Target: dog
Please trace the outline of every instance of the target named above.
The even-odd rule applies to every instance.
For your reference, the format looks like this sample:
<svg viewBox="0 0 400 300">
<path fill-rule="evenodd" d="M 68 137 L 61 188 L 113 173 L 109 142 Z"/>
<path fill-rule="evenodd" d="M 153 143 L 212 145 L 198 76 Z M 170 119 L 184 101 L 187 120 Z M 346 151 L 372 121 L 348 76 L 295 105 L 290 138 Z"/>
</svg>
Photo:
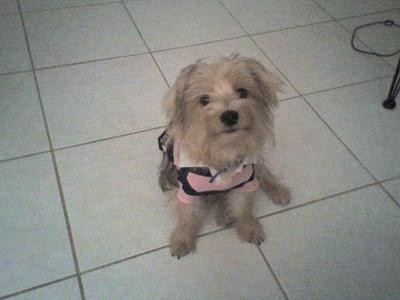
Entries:
<svg viewBox="0 0 400 300">
<path fill-rule="evenodd" d="M 171 255 L 179 258 L 195 250 L 198 230 L 211 201 L 216 204 L 215 220 L 218 225 L 225 226 L 233 224 L 240 239 L 258 245 L 266 238 L 263 227 L 253 215 L 252 210 L 256 190 L 260 186 L 274 202 L 285 205 L 290 202 L 290 190 L 279 182 L 266 166 L 263 157 L 266 142 L 274 141 L 273 126 L 273 112 L 278 103 L 276 93 L 280 90 L 281 82 L 277 77 L 268 71 L 255 59 L 233 55 L 229 57 L 221 57 L 212 61 L 200 60 L 184 68 L 180 73 L 164 99 L 164 107 L 168 121 L 167 128 L 159 138 L 159 148 L 164 152 L 159 172 L 159 185 L 163 191 L 173 191 L 173 199 L 176 204 L 177 224 L 170 237 L 170 247 Z"/>
</svg>

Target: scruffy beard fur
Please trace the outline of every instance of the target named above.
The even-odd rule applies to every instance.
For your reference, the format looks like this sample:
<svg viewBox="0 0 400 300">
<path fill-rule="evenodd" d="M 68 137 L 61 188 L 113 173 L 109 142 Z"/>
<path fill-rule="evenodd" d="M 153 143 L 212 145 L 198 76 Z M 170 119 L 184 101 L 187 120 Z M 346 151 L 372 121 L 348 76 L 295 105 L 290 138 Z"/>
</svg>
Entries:
<svg viewBox="0 0 400 300">
<path fill-rule="evenodd" d="M 269 72 L 256 60 L 244 57 L 232 56 L 209 62 L 202 60 L 183 69 L 174 84 L 166 95 L 165 108 L 169 122 L 167 129 L 169 137 L 168 144 L 179 140 L 182 148 L 194 163 L 201 163 L 218 171 L 226 170 L 233 162 L 245 157 L 258 159 L 255 168 L 255 175 L 268 196 L 276 203 L 288 204 L 290 200 L 290 192 L 284 185 L 280 184 L 263 162 L 262 155 L 267 141 L 273 142 L 273 111 L 277 104 L 276 93 L 279 89 L 280 83 L 279 79 Z M 219 225 L 227 226 L 234 223 L 240 239 L 259 244 L 264 240 L 265 236 L 262 226 L 253 216 L 252 211 L 254 192 L 242 193 L 233 190 L 213 197 L 217 207 L 216 220 Z M 187 204 L 176 201 L 177 211 L 177 226 L 170 238 L 171 254 L 179 258 L 194 250 L 197 232 L 211 197 L 207 197 L 194 203 Z M 178 188 L 176 167 L 164 155 L 160 168 L 159 184 L 164 191 Z M 222 121 L 222 114 L 227 111 L 237 112 L 237 122 L 233 125 Z M 230 180 L 234 174 L 228 170 L 221 175 L 223 180 Z"/>
</svg>

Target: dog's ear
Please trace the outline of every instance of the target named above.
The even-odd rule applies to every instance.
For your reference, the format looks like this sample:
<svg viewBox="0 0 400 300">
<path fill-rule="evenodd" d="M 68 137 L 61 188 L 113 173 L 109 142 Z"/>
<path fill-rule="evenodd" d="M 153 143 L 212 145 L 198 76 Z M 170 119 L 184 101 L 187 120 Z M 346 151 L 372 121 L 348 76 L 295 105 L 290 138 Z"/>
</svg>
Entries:
<svg viewBox="0 0 400 300">
<path fill-rule="evenodd" d="M 169 127 L 183 126 L 185 121 L 185 102 L 184 100 L 185 96 L 185 92 L 190 84 L 190 80 L 194 73 L 197 67 L 195 63 L 182 69 L 175 82 L 166 95 L 164 101 L 164 108 L 170 123 Z"/>
<path fill-rule="evenodd" d="M 277 92 L 281 91 L 281 87 L 284 83 L 275 75 L 266 70 L 264 66 L 256 60 L 251 58 L 237 56 L 233 59 L 235 59 L 243 63 L 258 86 L 260 92 L 267 107 L 271 110 L 276 106 L 278 102 L 277 97 Z"/>
</svg>

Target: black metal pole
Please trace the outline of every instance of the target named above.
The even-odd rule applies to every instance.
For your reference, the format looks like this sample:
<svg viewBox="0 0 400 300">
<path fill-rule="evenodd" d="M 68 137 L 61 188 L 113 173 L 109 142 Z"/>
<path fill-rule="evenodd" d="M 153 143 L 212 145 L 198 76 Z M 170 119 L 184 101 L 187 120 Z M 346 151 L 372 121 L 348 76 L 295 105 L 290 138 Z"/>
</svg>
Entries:
<svg viewBox="0 0 400 300">
<path fill-rule="evenodd" d="M 392 82 L 387 99 L 383 102 L 383 106 L 388 109 L 394 109 L 396 106 L 396 101 L 395 103 L 396 98 L 399 93 L 400 89 L 400 56 L 399 59 L 394 76 Z"/>
</svg>

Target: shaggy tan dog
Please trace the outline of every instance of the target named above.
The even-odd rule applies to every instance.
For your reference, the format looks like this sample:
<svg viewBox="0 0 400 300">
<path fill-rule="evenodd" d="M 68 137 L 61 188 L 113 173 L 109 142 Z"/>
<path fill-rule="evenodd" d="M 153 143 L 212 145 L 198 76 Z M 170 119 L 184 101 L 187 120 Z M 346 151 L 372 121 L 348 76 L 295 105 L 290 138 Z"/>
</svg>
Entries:
<svg viewBox="0 0 400 300">
<path fill-rule="evenodd" d="M 275 203 L 288 204 L 290 200 L 290 191 L 276 180 L 264 164 L 262 158 L 266 142 L 273 141 L 273 110 L 277 105 L 276 93 L 279 89 L 280 81 L 256 60 L 244 57 L 232 56 L 209 62 L 201 60 L 183 69 L 165 98 L 165 107 L 169 123 L 164 136 L 160 137 L 160 150 L 164 145 L 164 155 L 160 168 L 159 184 L 163 190 L 178 190 L 174 195 L 177 211 L 177 225 L 170 238 L 171 254 L 179 258 L 194 250 L 197 233 L 203 217 L 208 208 L 209 200 L 213 199 L 216 205 L 216 222 L 220 225 L 234 224 L 240 239 L 259 244 L 265 239 L 265 234 L 261 225 L 252 212 L 256 187 L 261 186 Z"/>
</svg>

